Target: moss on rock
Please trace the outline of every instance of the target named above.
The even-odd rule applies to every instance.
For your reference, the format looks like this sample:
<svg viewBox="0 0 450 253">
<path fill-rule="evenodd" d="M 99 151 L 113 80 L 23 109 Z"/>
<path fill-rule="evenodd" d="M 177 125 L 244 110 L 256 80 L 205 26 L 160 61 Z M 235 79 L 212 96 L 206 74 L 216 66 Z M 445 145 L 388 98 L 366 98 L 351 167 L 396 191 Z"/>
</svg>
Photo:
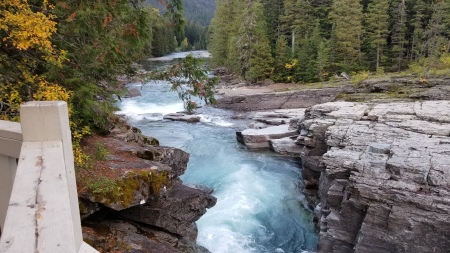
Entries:
<svg viewBox="0 0 450 253">
<path fill-rule="evenodd" d="M 106 189 L 99 190 L 89 189 L 87 198 L 92 201 L 100 203 L 113 209 L 118 211 L 127 208 L 140 204 L 142 200 L 146 201 L 150 196 L 159 196 L 160 191 L 164 186 L 168 187 L 170 186 L 169 173 L 166 171 L 160 171 L 152 169 L 141 169 L 139 170 L 126 171 L 122 176 L 110 180 L 114 180 L 114 187 L 109 187 Z"/>
</svg>

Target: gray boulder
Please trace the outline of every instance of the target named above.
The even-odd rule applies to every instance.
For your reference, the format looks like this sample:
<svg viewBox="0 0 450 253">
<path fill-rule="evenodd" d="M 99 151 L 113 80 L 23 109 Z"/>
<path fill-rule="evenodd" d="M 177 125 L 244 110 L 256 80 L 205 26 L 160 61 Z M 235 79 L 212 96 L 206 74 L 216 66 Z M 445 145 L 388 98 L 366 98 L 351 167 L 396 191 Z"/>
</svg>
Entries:
<svg viewBox="0 0 450 253">
<path fill-rule="evenodd" d="M 124 96 L 126 98 L 130 98 L 137 97 L 142 95 L 140 91 L 141 90 L 139 90 L 135 88 L 131 88 L 127 90 Z"/>
</svg>

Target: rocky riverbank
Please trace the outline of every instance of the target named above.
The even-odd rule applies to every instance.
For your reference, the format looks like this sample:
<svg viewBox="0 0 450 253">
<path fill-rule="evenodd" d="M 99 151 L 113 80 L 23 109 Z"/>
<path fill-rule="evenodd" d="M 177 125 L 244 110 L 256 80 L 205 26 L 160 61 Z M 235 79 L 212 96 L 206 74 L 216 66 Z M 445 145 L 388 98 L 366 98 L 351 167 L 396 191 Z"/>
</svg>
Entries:
<svg viewBox="0 0 450 253">
<path fill-rule="evenodd" d="M 306 187 L 304 191 L 309 200 L 310 206 L 315 209 L 315 218 L 318 225 L 319 240 L 318 251 L 323 253 L 336 252 L 384 253 L 405 252 L 450 252 L 450 220 L 450 114 L 449 78 L 422 79 L 402 78 L 369 79 L 357 86 L 343 83 L 331 97 L 327 91 L 324 98 L 320 98 L 321 90 L 271 92 L 264 86 L 262 91 L 247 95 L 248 87 L 234 87 L 233 94 L 221 99 L 218 106 L 243 111 L 254 110 L 258 108 L 273 109 L 266 113 L 265 122 L 277 127 L 262 125 L 261 117 L 249 116 L 259 120 L 251 128 L 237 133 L 237 139 L 250 148 L 270 147 L 277 152 L 302 157 L 302 172 Z M 284 113 L 285 122 L 281 124 L 269 120 L 277 109 L 301 105 L 311 106 L 303 114 L 291 117 Z M 364 103 L 342 102 L 322 102 L 349 98 L 353 100 L 370 100 Z M 301 96 L 312 93 L 319 95 L 303 102 Z M 237 89 L 246 89 L 243 95 L 236 95 Z M 413 101 L 419 98 L 439 101 Z"/>
<path fill-rule="evenodd" d="M 356 102 L 373 101 L 388 101 L 399 100 L 404 101 L 427 100 L 446 100 L 450 99 L 450 77 L 434 77 L 426 79 L 419 78 L 412 76 L 392 76 L 367 79 L 358 84 L 354 84 L 349 80 L 338 80 L 320 83 L 304 84 L 285 84 L 277 83 L 273 84 L 249 86 L 245 83 L 226 79 L 219 87 L 217 93 L 219 96 L 216 107 L 230 109 L 237 111 L 246 111 L 301 108 L 307 108 L 317 104 L 341 100 Z"/>
<path fill-rule="evenodd" d="M 84 240 L 101 252 L 153 252 L 158 253 L 171 252 L 205 253 L 209 251 L 203 247 L 196 245 L 197 229 L 195 222 L 205 213 L 206 209 L 215 205 L 216 199 L 211 195 L 212 191 L 203 187 L 185 186 L 179 178 L 186 170 L 189 154 L 176 148 L 160 147 L 156 139 L 143 136 L 138 129 L 128 126 L 124 120 L 118 119 L 109 135 L 102 137 L 98 136 L 88 139 L 84 145 L 94 159 L 95 170 L 81 170 L 77 173 L 80 201 L 80 209 L 83 221 L 83 230 Z"/>
<path fill-rule="evenodd" d="M 304 148 L 302 154 L 304 178 L 312 190 L 316 184 L 318 190 L 316 213 L 320 231 L 319 252 L 443 252 L 448 252 L 450 248 L 450 219 L 450 127 L 450 101 L 426 101 L 420 102 L 386 103 L 380 104 L 339 102 L 316 105 L 307 110 L 305 118 L 299 122 L 300 135 L 296 142 Z"/>
</svg>

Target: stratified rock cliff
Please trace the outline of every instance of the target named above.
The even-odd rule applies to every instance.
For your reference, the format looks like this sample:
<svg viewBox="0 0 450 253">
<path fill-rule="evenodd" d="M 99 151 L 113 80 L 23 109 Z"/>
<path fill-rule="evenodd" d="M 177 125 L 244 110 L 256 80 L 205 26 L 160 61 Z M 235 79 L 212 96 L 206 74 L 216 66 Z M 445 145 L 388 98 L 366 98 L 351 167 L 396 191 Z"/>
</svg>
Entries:
<svg viewBox="0 0 450 253">
<path fill-rule="evenodd" d="M 302 146 L 303 175 L 307 186 L 306 191 L 314 207 L 320 231 L 318 251 L 325 253 L 333 252 L 338 253 L 356 252 L 361 253 L 394 253 L 427 252 L 441 253 L 450 252 L 450 101 L 425 101 L 424 102 L 366 103 L 332 102 L 313 106 L 306 111 L 305 118 L 299 122 L 300 135 L 296 142 Z M 318 198 L 314 198 L 314 190 L 318 191 Z"/>
</svg>

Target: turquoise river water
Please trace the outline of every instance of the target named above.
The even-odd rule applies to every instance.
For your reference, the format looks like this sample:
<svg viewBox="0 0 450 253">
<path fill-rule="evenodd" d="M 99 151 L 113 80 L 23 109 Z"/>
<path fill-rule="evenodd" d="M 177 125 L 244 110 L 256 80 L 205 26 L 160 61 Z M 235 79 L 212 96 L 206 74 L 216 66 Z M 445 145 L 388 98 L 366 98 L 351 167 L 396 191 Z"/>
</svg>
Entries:
<svg viewBox="0 0 450 253">
<path fill-rule="evenodd" d="M 199 231 L 197 243 L 207 248 L 214 253 L 245 253 L 249 252 L 264 253 L 304 253 L 316 250 L 317 238 L 312 221 L 312 213 L 307 207 L 301 191 L 302 184 L 299 161 L 292 158 L 280 157 L 273 153 L 249 151 L 236 142 L 235 132 L 245 127 L 249 122 L 232 118 L 233 112 L 209 107 L 200 108 L 201 122 L 197 123 L 174 122 L 162 119 L 165 114 L 183 111 L 183 106 L 176 93 L 170 91 L 170 85 L 161 81 L 153 81 L 144 85 L 132 84 L 141 90 L 143 96 L 123 99 L 117 105 L 122 109 L 119 113 L 125 115 L 131 124 L 141 129 L 144 134 L 159 139 L 161 145 L 179 148 L 191 154 L 187 171 L 181 178 L 187 184 L 196 184 L 208 186 L 214 190 L 213 194 L 218 200 L 216 205 L 208 211 L 197 223 Z M 185 52 L 167 56 L 163 60 L 167 61 L 186 56 Z M 205 56 L 207 52 L 196 52 L 200 56 Z"/>
</svg>

